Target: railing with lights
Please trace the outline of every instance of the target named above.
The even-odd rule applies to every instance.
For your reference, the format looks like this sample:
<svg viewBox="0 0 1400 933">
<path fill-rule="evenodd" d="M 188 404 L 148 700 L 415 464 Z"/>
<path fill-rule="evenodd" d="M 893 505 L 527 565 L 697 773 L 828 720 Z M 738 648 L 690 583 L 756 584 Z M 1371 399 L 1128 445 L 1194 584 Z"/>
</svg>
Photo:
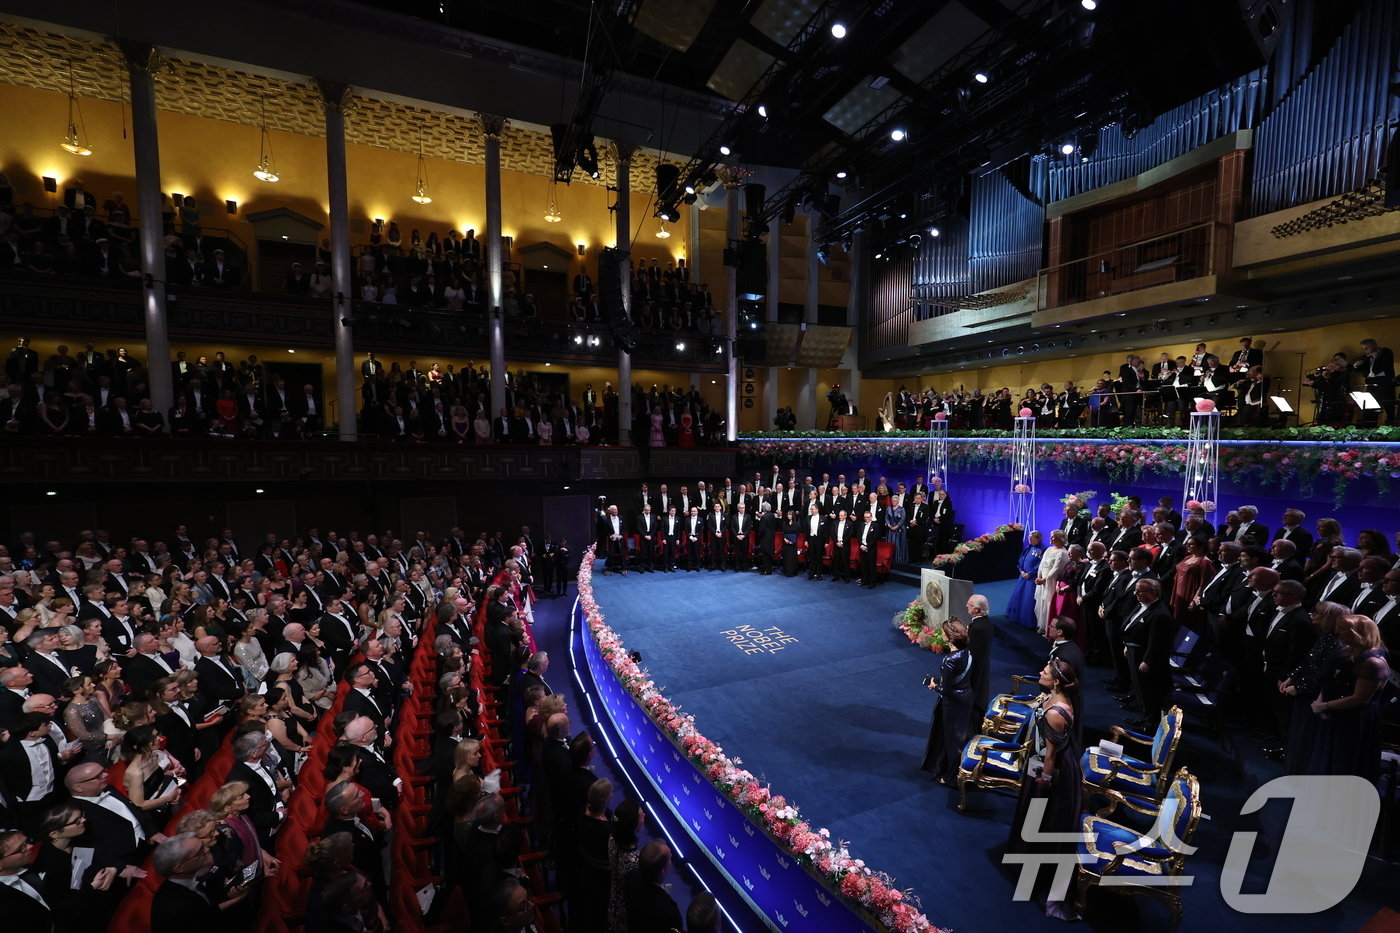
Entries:
<svg viewBox="0 0 1400 933">
<path fill-rule="evenodd" d="M 1056 308 L 1162 285 L 1185 281 L 1214 274 L 1215 268 L 1217 234 L 1221 224 L 1206 222 L 1169 233 L 1045 268 L 1039 274 L 1038 309 Z"/>
<path fill-rule="evenodd" d="M 405 306 L 358 302 L 333 304 L 331 299 L 304 299 L 225 292 L 217 289 L 182 289 L 171 294 L 168 301 L 170 335 L 178 340 L 206 339 L 210 334 L 237 335 L 237 343 L 316 349 L 329 346 L 335 316 L 352 324 L 357 350 L 392 350 L 421 355 L 430 351 L 484 358 L 488 344 L 487 312 L 479 307 L 463 311 L 411 309 Z M 42 333 L 69 335 L 70 342 L 114 338 L 140 340 L 144 327 L 137 281 L 114 287 L 109 283 L 53 276 L 0 279 L 0 327 L 36 335 Z M 512 360 L 562 362 L 616 360 L 617 347 L 604 323 L 507 318 L 505 332 L 508 357 Z M 643 330 L 632 355 L 637 364 L 708 372 L 725 370 L 724 338 L 693 331 Z"/>
</svg>

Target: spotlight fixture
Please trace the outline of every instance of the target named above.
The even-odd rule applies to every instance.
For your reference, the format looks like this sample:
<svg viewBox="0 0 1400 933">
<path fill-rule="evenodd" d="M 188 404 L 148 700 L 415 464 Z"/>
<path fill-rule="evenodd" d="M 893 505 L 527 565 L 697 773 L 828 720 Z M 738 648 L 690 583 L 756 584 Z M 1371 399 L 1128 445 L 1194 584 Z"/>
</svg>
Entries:
<svg viewBox="0 0 1400 933">
<path fill-rule="evenodd" d="M 675 344 L 675 349 L 678 351 L 684 351 L 687 345 L 682 341 L 680 341 Z"/>
<path fill-rule="evenodd" d="M 847 28 L 842 22 L 836 22 L 831 25 L 830 30 L 832 36 L 837 39 L 843 39 L 847 34 Z"/>
<path fill-rule="evenodd" d="M 420 122 L 418 135 L 417 174 L 416 189 L 412 199 L 416 203 L 424 205 L 431 203 L 432 199 L 429 192 L 426 164 L 423 148 L 422 127 Z"/>
<path fill-rule="evenodd" d="M 929 228 L 929 236 L 936 237 L 940 236 L 941 231 L 937 226 L 933 226 Z"/>
<path fill-rule="evenodd" d="M 548 200 L 544 217 L 545 221 L 549 223 L 558 223 L 562 221 L 562 215 L 559 208 L 557 200 L 557 187 L 555 182 L 551 181 Z"/>
<path fill-rule="evenodd" d="M 254 177 L 264 182 L 275 183 L 280 181 L 280 174 L 276 171 L 270 136 L 267 127 L 265 113 L 265 98 L 260 101 L 260 157 L 257 167 L 253 173 Z"/>
<path fill-rule="evenodd" d="M 760 117 L 767 119 L 768 115 L 765 104 L 758 104 L 757 111 Z"/>
<path fill-rule="evenodd" d="M 1081 0 L 1080 6 L 1087 11 L 1091 12 L 1097 9 L 1098 4 L 1097 0 Z"/>
<path fill-rule="evenodd" d="M 582 345 L 584 340 L 583 335 L 575 335 L 573 338 L 573 342 L 577 345 Z"/>
<path fill-rule="evenodd" d="M 1064 155 L 1069 155 L 1073 154 L 1076 148 L 1074 144 L 1069 142 L 1066 142 L 1059 147 L 1059 151 Z"/>
<path fill-rule="evenodd" d="M 874 258 L 878 260 L 879 259 L 883 258 L 883 253 L 881 252 L 876 252 Z"/>
<path fill-rule="evenodd" d="M 75 90 L 75 81 L 72 61 L 70 59 L 69 68 L 68 113 L 67 130 L 60 147 L 66 151 L 79 156 L 90 156 L 92 152 L 87 135 L 80 105 Z"/>
<path fill-rule="evenodd" d="M 901 128 L 895 128 L 890 133 L 890 139 L 896 142 L 902 141 L 908 136 L 905 130 Z"/>
<path fill-rule="evenodd" d="M 663 239 L 667 239 L 672 235 L 666 228 L 666 220 L 664 216 L 659 219 L 659 229 L 655 236 L 656 238 Z"/>
<path fill-rule="evenodd" d="M 848 177 L 848 173 L 843 170 L 837 172 L 835 176 L 838 179 L 844 179 Z"/>
<path fill-rule="evenodd" d="M 731 154 L 731 149 L 726 145 L 722 145 L 718 148 L 721 155 L 728 156 Z"/>
<path fill-rule="evenodd" d="M 987 84 L 989 80 L 989 77 L 987 73 L 980 71 L 974 74 L 974 81 L 979 84 Z"/>
<path fill-rule="evenodd" d="M 686 184 L 684 187 L 685 194 L 689 196 L 697 194 L 696 188 L 691 184 Z"/>
</svg>

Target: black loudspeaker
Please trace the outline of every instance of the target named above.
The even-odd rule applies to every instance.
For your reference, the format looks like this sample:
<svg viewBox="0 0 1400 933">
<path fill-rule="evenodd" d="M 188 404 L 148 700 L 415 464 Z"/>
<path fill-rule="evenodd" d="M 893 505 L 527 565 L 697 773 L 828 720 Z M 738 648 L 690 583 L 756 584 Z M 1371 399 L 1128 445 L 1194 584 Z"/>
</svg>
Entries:
<svg viewBox="0 0 1400 933">
<path fill-rule="evenodd" d="M 1131 2 L 1102 3 L 1094 15 L 1098 23 L 1095 36 L 1095 50 L 1108 51 L 1131 86 L 1145 116 L 1155 116 L 1233 80 L 1269 61 L 1282 32 L 1282 0 L 1179 0 L 1173 5 Z"/>
<path fill-rule="evenodd" d="M 739 243 L 737 253 L 737 291 L 740 296 L 766 296 L 768 285 L 767 246 L 762 240 L 746 239 Z M 757 300 L 752 297 L 748 300 Z"/>
<path fill-rule="evenodd" d="M 766 339 L 757 337 L 741 337 L 736 340 L 736 356 L 744 361 L 762 365 L 766 363 Z"/>
<path fill-rule="evenodd" d="M 762 214 L 766 195 L 766 189 L 764 185 L 756 183 L 748 183 L 743 186 L 745 217 L 755 218 Z"/>
<path fill-rule="evenodd" d="M 675 200 L 677 191 L 676 187 L 679 178 L 680 168 L 675 165 L 667 163 L 658 163 L 655 170 L 657 182 L 657 193 L 658 201 L 664 204 Z"/>
<path fill-rule="evenodd" d="M 627 274 L 626 257 L 621 251 L 611 248 L 605 248 L 599 258 L 599 278 L 598 285 L 605 322 L 614 341 L 619 347 L 629 353 L 634 352 L 638 341 L 638 331 L 628 316 L 624 305 L 622 289 L 622 276 Z"/>
</svg>

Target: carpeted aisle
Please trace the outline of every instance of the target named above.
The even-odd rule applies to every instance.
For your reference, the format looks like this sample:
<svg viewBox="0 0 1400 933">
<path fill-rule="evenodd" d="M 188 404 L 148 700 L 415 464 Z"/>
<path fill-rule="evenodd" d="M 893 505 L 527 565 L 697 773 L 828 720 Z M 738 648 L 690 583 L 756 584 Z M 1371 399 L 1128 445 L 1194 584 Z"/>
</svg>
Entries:
<svg viewBox="0 0 1400 933">
<path fill-rule="evenodd" d="M 872 591 L 852 584 L 731 573 L 602 575 L 601 562 L 594 577 L 596 596 L 609 623 L 642 658 L 660 688 L 696 718 L 699 729 L 799 806 L 810 823 L 852 843 L 853 854 L 915 892 L 932 922 L 968 933 L 1009 923 L 1031 929 L 1060 929 L 1033 904 L 1011 902 L 1014 876 L 1000 865 L 1014 802 L 1013 798 L 975 793 L 966 816 L 956 811 L 956 795 L 919 770 L 935 697 L 920 680 L 937 669 L 937 656 L 913 646 L 890 622 L 917 592 L 911 587 L 888 584 Z M 1280 918 L 1240 916 L 1225 905 L 1217 884 L 1230 830 L 1259 828 L 1236 816 L 1248 792 L 1279 772 L 1243 742 L 1238 763 L 1189 720 L 1179 760 L 1202 779 L 1206 813 L 1216 817 L 1197 834 L 1196 887 L 1186 894 L 1183 930 L 1230 925 L 1238 930 L 1274 930 Z M 1373 859 L 1355 897 L 1318 917 L 1287 917 L 1290 930 L 1356 930 L 1389 898 L 1383 878 L 1389 867 Z M 1034 631 L 1009 627 L 999 618 L 990 680 L 993 694 L 1009 688 L 1009 676 L 1042 668 L 1047 645 Z M 1166 909 L 1138 898 L 1103 897 L 1088 926 L 1098 930 L 1166 930 Z M 1088 743 L 1124 716 L 1099 685 L 1103 670 L 1091 668 L 1086 680 Z M 1004 607 L 1011 582 L 979 586 L 997 616 Z"/>
</svg>

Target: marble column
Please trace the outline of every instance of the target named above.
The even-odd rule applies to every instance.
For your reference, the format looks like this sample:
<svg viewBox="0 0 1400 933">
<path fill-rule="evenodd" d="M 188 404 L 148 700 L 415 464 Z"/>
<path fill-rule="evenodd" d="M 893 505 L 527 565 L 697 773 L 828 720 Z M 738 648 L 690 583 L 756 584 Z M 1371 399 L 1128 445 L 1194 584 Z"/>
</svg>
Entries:
<svg viewBox="0 0 1400 933">
<path fill-rule="evenodd" d="M 487 271 L 488 311 L 488 327 L 491 407 L 493 420 L 506 405 L 505 351 L 504 341 L 501 181 L 500 140 L 508 121 L 504 117 L 479 112 L 477 117 L 485 137 L 485 184 L 486 240 L 485 259 Z"/>
<path fill-rule="evenodd" d="M 119 45 L 127 68 L 131 100 L 132 136 L 137 184 L 136 210 L 138 218 L 142 281 L 142 309 L 147 347 L 148 390 L 155 410 L 168 418 L 175 401 L 167 320 L 162 196 L 154 74 L 161 62 L 159 50 L 151 45 L 122 41 Z"/>
<path fill-rule="evenodd" d="M 616 249 L 622 253 L 621 278 L 620 289 L 624 312 L 631 320 L 632 307 L 630 293 L 631 277 L 625 261 L 630 257 L 631 235 L 630 210 L 630 172 L 636 147 L 618 144 L 615 148 L 617 172 L 615 220 Z M 631 353 L 619 346 L 617 371 L 618 387 L 618 418 L 617 433 L 619 446 L 632 446 L 632 368 Z"/>
<path fill-rule="evenodd" d="M 317 79 L 315 83 L 323 101 L 326 124 L 326 148 L 332 278 L 335 299 L 332 308 L 336 369 L 336 385 L 339 402 L 338 433 L 340 441 L 357 440 L 358 399 L 355 387 L 356 366 L 354 358 L 353 327 L 344 321 L 353 319 L 354 295 L 348 211 L 348 179 L 346 162 L 345 109 L 350 97 L 350 86 L 342 83 Z"/>
</svg>

